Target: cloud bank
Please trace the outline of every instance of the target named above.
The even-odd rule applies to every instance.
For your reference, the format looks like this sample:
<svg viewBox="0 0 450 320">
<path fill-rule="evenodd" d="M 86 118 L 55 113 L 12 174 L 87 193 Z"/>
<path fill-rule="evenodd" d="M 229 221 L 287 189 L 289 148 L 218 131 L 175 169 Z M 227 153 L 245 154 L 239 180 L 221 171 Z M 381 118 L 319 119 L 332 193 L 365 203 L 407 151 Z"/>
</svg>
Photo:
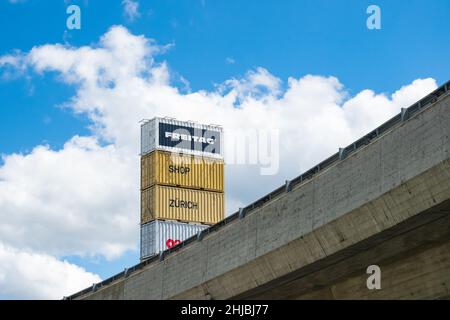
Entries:
<svg viewBox="0 0 450 320">
<path fill-rule="evenodd" d="M 140 16 L 139 7 L 139 3 L 138 1 L 128 0 L 123 0 L 122 3 L 123 8 L 125 17 L 129 20 L 132 21 L 133 21 L 139 17 Z"/>
<path fill-rule="evenodd" d="M 100 281 L 99 277 L 65 261 L 61 261 L 50 255 L 15 249 L 4 245 L 0 243 L 0 295 L 12 299 L 60 299 L 71 294 Z"/>
</svg>

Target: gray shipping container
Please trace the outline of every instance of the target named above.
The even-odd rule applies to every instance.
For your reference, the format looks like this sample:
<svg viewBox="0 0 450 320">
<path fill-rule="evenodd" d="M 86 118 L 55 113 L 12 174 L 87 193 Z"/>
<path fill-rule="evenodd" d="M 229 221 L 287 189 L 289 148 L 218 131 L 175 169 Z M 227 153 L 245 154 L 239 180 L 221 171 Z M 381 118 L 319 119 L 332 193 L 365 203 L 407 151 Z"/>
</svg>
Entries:
<svg viewBox="0 0 450 320">
<path fill-rule="evenodd" d="M 223 149 L 223 130 L 221 126 L 213 125 L 205 125 L 187 121 L 181 121 L 169 118 L 161 118 L 157 117 L 145 122 L 141 126 L 141 156 L 149 153 L 155 150 L 159 150 L 171 152 L 189 154 L 194 155 L 222 159 L 224 158 Z"/>
<path fill-rule="evenodd" d="M 209 227 L 208 225 L 185 223 L 176 222 L 170 221 L 157 220 L 141 225 L 141 260 L 162 252 L 192 236 L 196 235 L 199 232 Z"/>
</svg>

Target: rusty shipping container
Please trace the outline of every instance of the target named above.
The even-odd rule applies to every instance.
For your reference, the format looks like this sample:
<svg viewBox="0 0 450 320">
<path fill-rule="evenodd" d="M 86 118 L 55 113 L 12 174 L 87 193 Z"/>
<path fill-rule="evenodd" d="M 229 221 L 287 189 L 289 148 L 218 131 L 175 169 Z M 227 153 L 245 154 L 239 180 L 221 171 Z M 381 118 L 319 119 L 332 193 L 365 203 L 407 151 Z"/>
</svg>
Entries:
<svg viewBox="0 0 450 320">
<path fill-rule="evenodd" d="M 203 224 L 183 223 L 171 221 L 164 221 L 157 220 L 141 225 L 141 258 L 142 260 L 152 256 L 170 248 L 176 245 L 190 237 L 207 228 L 209 226 Z"/>
<path fill-rule="evenodd" d="M 141 223 L 146 223 L 153 220 L 174 220 L 186 222 L 198 222 L 208 224 L 213 224 L 224 219 L 224 193 L 213 192 L 164 186 L 160 185 L 156 185 L 145 190 L 141 191 Z"/>
<path fill-rule="evenodd" d="M 141 190 L 144 190 L 156 184 L 189 188 L 220 192 L 224 192 L 224 164 L 223 160 L 218 159 L 201 157 L 189 155 L 181 155 L 174 153 L 159 151 L 155 151 L 146 155 L 141 158 Z"/>
</svg>

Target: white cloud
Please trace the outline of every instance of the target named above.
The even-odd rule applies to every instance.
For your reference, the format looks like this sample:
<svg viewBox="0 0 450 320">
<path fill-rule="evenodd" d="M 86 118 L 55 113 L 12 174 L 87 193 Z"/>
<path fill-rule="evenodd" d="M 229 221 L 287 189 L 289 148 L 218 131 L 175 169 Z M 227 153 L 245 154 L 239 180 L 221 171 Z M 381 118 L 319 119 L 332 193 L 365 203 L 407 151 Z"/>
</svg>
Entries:
<svg viewBox="0 0 450 320">
<path fill-rule="evenodd" d="M 16 51 L 14 54 L 10 54 L 2 56 L 0 56 L 0 60 L 1 76 L 4 80 L 10 80 L 24 75 L 26 70 L 26 58 L 20 51 Z"/>
<path fill-rule="evenodd" d="M 0 295 L 13 299 L 61 299 L 65 296 L 72 294 L 101 280 L 97 275 L 87 272 L 83 269 L 66 261 L 61 261 L 53 257 L 46 254 L 18 250 L 4 245 L 0 243 Z"/>
<path fill-rule="evenodd" d="M 101 148 L 93 137 L 73 137 L 60 151 L 54 151 L 44 146 L 37 147 L 28 155 L 15 154 L 4 157 L 5 164 L 0 167 L 0 242 L 16 247 L 36 250 L 59 256 L 75 254 L 82 255 L 94 255 L 99 253 L 109 258 L 117 257 L 126 250 L 133 250 L 137 241 L 139 210 L 138 180 L 137 155 L 122 156 L 112 144 Z"/>
<path fill-rule="evenodd" d="M 235 59 L 231 57 L 227 57 L 225 60 L 226 63 L 229 64 L 235 64 Z"/>
<path fill-rule="evenodd" d="M 128 20 L 133 21 L 140 16 L 139 9 L 139 3 L 138 1 L 128 0 L 123 0 L 122 3 L 124 11 L 124 14 L 125 16 Z"/>
<path fill-rule="evenodd" d="M 390 96 L 383 94 L 377 94 L 370 90 L 364 90 L 348 101 L 343 105 L 343 109 L 346 114 L 347 121 L 352 124 L 352 135 L 356 137 L 364 135 L 368 130 L 368 128 L 375 128 L 391 117 L 400 112 L 400 108 L 409 106 L 419 100 L 425 95 L 436 89 L 437 85 L 434 79 L 428 78 L 426 79 L 419 79 L 412 82 L 412 84 L 404 86 Z"/>
<path fill-rule="evenodd" d="M 253 99 L 259 100 L 259 98 L 266 97 L 270 99 L 275 98 L 280 92 L 281 80 L 271 74 L 266 69 L 259 67 L 254 71 L 248 71 L 244 79 L 229 79 L 219 86 L 219 91 L 223 94 L 227 92 L 228 90 L 240 100 Z"/>
<path fill-rule="evenodd" d="M 16 67 L 18 67 L 20 63 L 21 60 L 19 56 L 15 55 L 6 55 L 0 57 L 0 66 L 9 65 Z"/>
<path fill-rule="evenodd" d="M 292 178 L 374 128 L 436 87 L 434 79 L 419 79 L 390 95 L 364 90 L 351 98 L 337 78 L 308 75 L 300 78 L 289 78 L 286 84 L 263 67 L 249 71 L 243 78 L 226 80 L 213 91 L 204 90 L 184 93 L 169 83 L 172 75 L 165 62 L 157 63 L 154 56 L 167 50 L 146 37 L 132 35 L 124 27 L 114 26 L 102 37 L 97 45 L 81 47 L 46 45 L 33 48 L 23 59 L 28 67 L 38 73 L 57 71 L 60 80 L 77 88 L 77 93 L 65 106 L 75 112 L 87 115 L 92 122 L 92 137 L 74 137 L 60 151 L 39 145 L 30 154 L 6 156 L 5 163 L 0 169 L 0 242 L 13 247 L 27 248 L 57 256 L 72 254 L 87 255 L 99 254 L 112 258 L 137 245 L 139 214 L 139 131 L 138 121 L 156 116 L 166 116 L 206 123 L 223 124 L 226 134 L 227 148 L 232 148 L 230 138 L 234 132 L 244 129 L 261 129 L 280 130 L 280 172 L 273 176 L 261 176 L 257 165 L 226 165 L 226 187 L 227 209 L 229 213 L 282 184 L 285 179 Z"/>
</svg>

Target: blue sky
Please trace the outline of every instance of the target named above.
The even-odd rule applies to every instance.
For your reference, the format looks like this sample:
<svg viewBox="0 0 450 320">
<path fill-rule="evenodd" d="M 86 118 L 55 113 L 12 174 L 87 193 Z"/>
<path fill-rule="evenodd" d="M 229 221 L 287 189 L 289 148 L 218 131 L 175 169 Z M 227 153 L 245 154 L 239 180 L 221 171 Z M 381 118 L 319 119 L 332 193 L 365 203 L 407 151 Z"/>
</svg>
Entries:
<svg viewBox="0 0 450 320">
<path fill-rule="evenodd" d="M 444 0 L 422 1 L 375 1 L 382 8 L 382 30 L 368 30 L 365 26 L 367 17 L 366 8 L 374 1 L 308 1 L 286 0 L 281 4 L 275 1 L 241 1 L 175 0 L 141 1 L 140 6 L 141 17 L 132 23 L 124 17 L 120 1 L 71 1 L 82 9 L 82 30 L 67 31 L 65 27 L 67 5 L 62 1 L 44 1 L 30 0 L 13 5 L 4 0 L 0 4 L 0 29 L 6 31 L 1 34 L 0 53 L 5 54 L 17 49 L 27 51 L 36 45 L 63 42 L 64 31 L 69 33 L 68 42 L 75 46 L 93 43 L 113 24 L 125 24 L 134 34 L 145 34 L 160 43 L 176 45 L 164 57 L 174 71 L 188 80 L 192 89 L 206 89 L 231 77 L 236 77 L 257 66 L 263 66 L 282 79 L 308 74 L 334 75 L 354 92 L 369 87 L 382 92 L 390 92 L 407 82 L 420 77 L 432 77 L 440 83 L 447 81 L 450 65 L 446 63 L 450 47 L 449 41 L 438 40 L 448 38 L 450 2 Z M 42 141 L 58 146 L 75 133 L 85 130 L 86 123 L 61 109 L 54 108 L 73 93 L 70 89 L 58 85 L 51 75 L 26 80 L 2 81 L 0 91 L 3 106 L 1 110 L 0 147 L 1 153 L 28 150 Z M 227 63 L 226 58 L 234 59 L 235 63 Z M 25 129 L 32 126 L 32 132 Z"/>
<path fill-rule="evenodd" d="M 289 77 L 299 78 L 309 74 L 337 77 L 351 96 L 368 87 L 378 93 L 391 93 L 416 79 L 432 77 L 439 85 L 450 79 L 450 44 L 448 40 L 450 27 L 450 2 L 446 0 L 423 1 L 419 0 L 373 1 L 357 0 L 347 1 L 311 0 L 255 1 L 225 0 L 167 0 L 139 1 L 139 16 L 132 20 L 125 16 L 121 1 L 56 1 L 25 0 L 14 4 L 7 0 L 0 0 L 0 56 L 18 52 L 29 52 L 33 47 L 47 44 L 64 43 L 74 47 L 93 45 L 114 25 L 123 25 L 134 35 L 142 34 L 161 45 L 172 44 L 171 48 L 164 54 L 155 58 L 160 61 L 167 61 L 175 87 L 184 88 L 181 78 L 187 79 L 191 91 L 214 90 L 216 84 L 222 83 L 227 79 L 244 77 L 249 70 L 262 67 L 283 81 L 285 87 Z M 75 114 L 73 110 L 62 106 L 76 94 L 77 88 L 61 82 L 57 72 L 17 74 L 7 67 L 0 70 L 0 154 L 29 153 L 36 145 L 45 144 L 58 151 L 73 135 L 89 135 L 91 122 L 85 114 Z M 128 252 L 110 263 L 102 257 L 84 258 L 70 255 L 65 259 L 105 278 L 138 261 L 138 252 Z M 66 30 L 67 3 L 80 5 L 82 16 L 82 30 Z M 382 30 L 369 30 L 366 26 L 366 9 L 371 4 L 379 5 L 382 13 Z"/>
</svg>

